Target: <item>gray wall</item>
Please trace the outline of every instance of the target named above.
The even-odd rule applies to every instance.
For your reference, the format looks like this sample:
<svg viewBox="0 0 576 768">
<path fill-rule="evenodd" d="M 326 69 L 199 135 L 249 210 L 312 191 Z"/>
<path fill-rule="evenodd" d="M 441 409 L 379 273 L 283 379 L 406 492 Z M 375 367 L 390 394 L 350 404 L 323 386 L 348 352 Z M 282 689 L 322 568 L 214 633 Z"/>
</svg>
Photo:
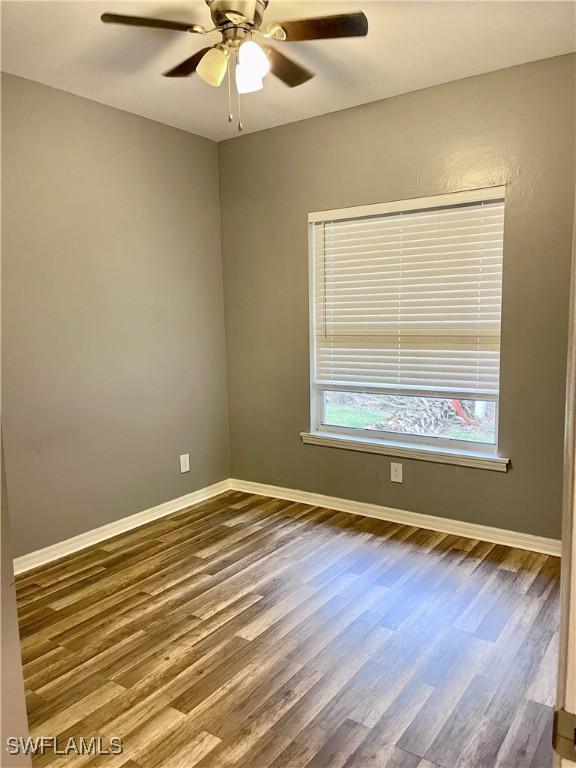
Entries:
<svg viewBox="0 0 576 768">
<path fill-rule="evenodd" d="M 574 57 L 560 57 L 441 86 L 224 142 L 220 145 L 14 76 L 3 75 L 3 422 L 15 555 L 26 553 L 232 476 L 551 536 L 559 536 L 565 367 L 574 168 Z M 513 469 L 505 474 L 404 460 L 404 485 L 389 484 L 389 458 L 301 444 L 298 433 L 309 428 L 308 295 L 306 214 L 310 211 L 507 183 L 500 437 L 502 452 L 512 457 Z M 219 164 L 232 461 L 230 470 L 217 160 Z M 178 454 L 191 453 L 191 473 L 179 474 Z"/>
<path fill-rule="evenodd" d="M 224 271 L 233 476 L 553 537 L 560 536 L 565 370 L 574 185 L 574 56 L 566 56 L 499 71 L 228 141 L 219 145 Z M 512 458 L 513 468 L 508 474 L 405 460 L 403 486 L 389 483 L 389 458 L 301 444 L 298 432 L 309 429 L 309 385 L 307 212 L 442 193 L 507 183 L 505 237 L 500 438 L 502 453 Z"/>
<path fill-rule="evenodd" d="M 2 76 L 3 430 L 15 555 L 26 553 L 221 480 L 230 475 L 217 164 L 217 146 L 212 142 L 24 79 Z M 180 475 L 178 456 L 190 451 L 191 472 Z"/>
</svg>

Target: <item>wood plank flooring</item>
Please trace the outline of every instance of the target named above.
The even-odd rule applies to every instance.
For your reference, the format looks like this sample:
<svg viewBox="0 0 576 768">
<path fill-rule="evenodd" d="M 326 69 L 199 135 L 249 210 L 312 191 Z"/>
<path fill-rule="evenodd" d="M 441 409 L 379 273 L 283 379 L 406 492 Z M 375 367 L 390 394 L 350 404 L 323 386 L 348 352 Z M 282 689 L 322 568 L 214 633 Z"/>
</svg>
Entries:
<svg viewBox="0 0 576 768">
<path fill-rule="evenodd" d="M 17 588 L 31 735 L 58 736 L 60 749 L 71 738 L 120 737 L 124 754 L 112 756 L 36 754 L 33 766 L 139 768 L 547 768 L 551 765 L 551 723 L 556 672 L 559 559 L 511 548 L 294 503 L 234 492 L 149 524 L 18 577 Z"/>
</svg>

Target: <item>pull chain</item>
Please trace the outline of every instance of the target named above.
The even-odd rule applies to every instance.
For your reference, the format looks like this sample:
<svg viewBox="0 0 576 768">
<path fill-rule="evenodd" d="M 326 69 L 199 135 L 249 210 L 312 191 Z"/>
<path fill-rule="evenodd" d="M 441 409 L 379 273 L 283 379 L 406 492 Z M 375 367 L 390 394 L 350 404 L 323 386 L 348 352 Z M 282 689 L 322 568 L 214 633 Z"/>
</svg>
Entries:
<svg viewBox="0 0 576 768">
<path fill-rule="evenodd" d="M 232 98 L 232 88 L 230 68 L 230 63 L 227 68 L 227 74 L 228 96 L 228 122 L 232 123 L 233 119 Z"/>
<path fill-rule="evenodd" d="M 242 132 L 243 128 L 241 116 L 241 99 L 240 94 L 236 86 L 237 101 L 238 121 L 238 132 Z M 237 49 L 236 54 L 236 66 L 238 66 L 239 60 L 239 52 Z"/>
</svg>

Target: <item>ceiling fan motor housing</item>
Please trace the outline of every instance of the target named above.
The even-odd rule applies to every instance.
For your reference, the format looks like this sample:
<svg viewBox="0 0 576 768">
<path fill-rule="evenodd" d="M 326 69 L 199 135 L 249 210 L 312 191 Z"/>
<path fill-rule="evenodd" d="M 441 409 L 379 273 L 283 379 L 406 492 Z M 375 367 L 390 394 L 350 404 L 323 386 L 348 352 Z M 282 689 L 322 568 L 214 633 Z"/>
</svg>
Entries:
<svg viewBox="0 0 576 768">
<path fill-rule="evenodd" d="M 213 22 L 216 27 L 224 27 L 228 25 L 244 25 L 259 28 L 262 22 L 264 12 L 268 4 L 268 0 L 206 0 Z"/>
</svg>

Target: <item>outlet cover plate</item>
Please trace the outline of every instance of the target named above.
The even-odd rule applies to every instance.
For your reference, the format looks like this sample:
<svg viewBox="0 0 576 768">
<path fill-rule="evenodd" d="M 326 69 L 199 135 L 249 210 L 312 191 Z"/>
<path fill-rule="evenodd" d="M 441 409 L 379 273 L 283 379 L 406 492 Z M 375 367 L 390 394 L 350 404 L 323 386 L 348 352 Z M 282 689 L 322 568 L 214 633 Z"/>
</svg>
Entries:
<svg viewBox="0 0 576 768">
<path fill-rule="evenodd" d="M 398 483 L 403 483 L 403 466 L 401 463 L 391 462 L 390 467 L 390 478 L 391 482 Z"/>
</svg>

